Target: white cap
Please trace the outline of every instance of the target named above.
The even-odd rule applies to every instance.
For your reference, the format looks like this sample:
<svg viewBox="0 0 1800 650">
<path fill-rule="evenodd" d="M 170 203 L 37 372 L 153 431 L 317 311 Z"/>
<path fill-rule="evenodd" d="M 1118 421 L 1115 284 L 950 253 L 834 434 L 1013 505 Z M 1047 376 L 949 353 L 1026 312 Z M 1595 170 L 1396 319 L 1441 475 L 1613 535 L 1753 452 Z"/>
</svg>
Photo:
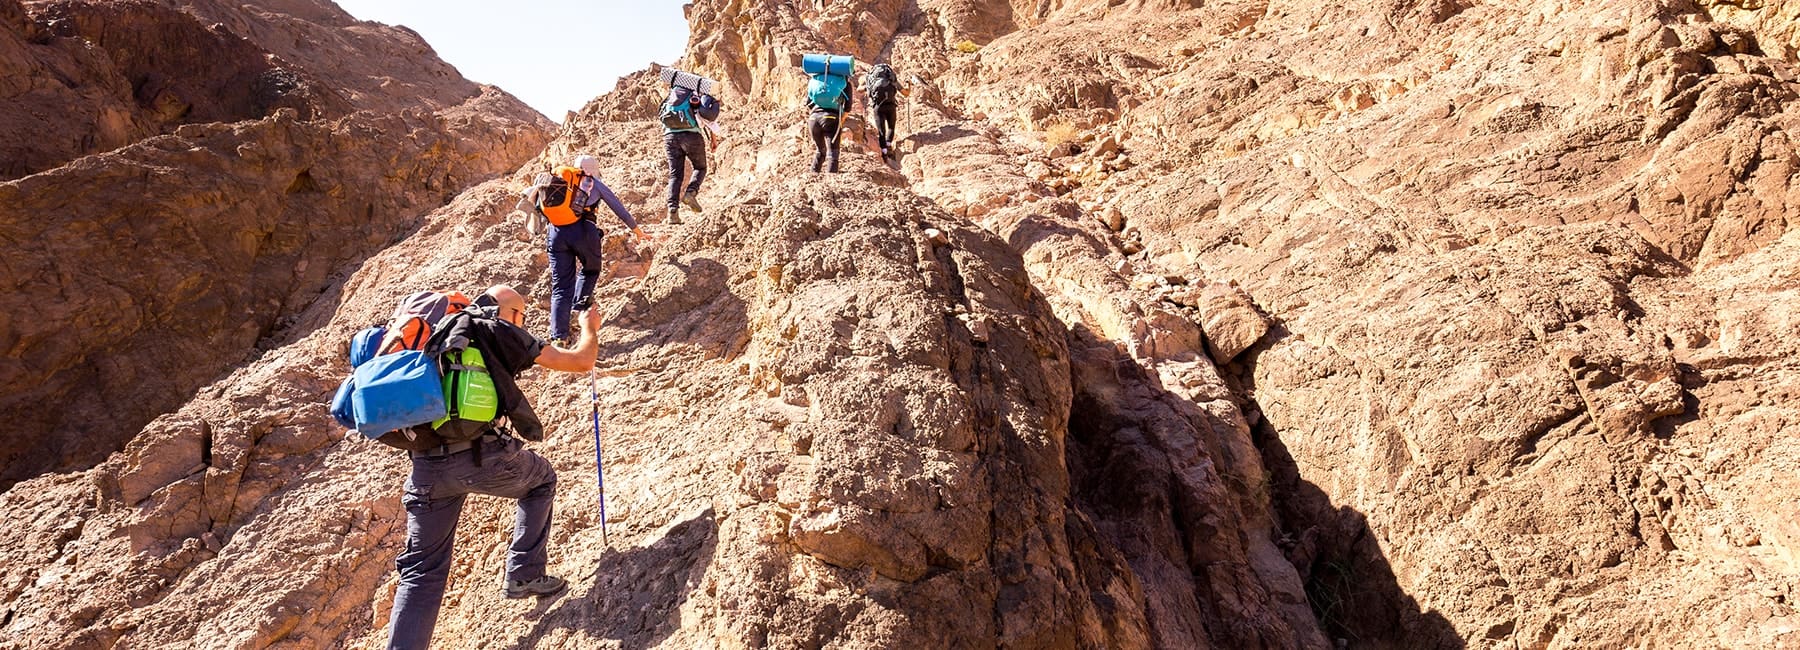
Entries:
<svg viewBox="0 0 1800 650">
<path fill-rule="evenodd" d="M 575 164 L 585 174 L 592 177 L 598 177 L 599 167 L 597 159 L 589 155 L 582 154 L 576 157 Z"/>
</svg>

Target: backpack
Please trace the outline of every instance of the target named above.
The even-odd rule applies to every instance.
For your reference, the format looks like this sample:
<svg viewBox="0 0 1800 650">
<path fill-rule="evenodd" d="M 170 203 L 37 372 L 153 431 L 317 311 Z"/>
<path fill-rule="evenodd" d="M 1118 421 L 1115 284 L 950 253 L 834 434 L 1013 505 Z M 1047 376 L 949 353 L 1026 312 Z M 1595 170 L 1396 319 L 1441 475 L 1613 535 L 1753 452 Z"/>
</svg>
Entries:
<svg viewBox="0 0 1800 650">
<path fill-rule="evenodd" d="M 703 120 L 710 121 L 714 121 L 718 120 L 722 107 L 721 101 L 709 94 L 702 92 L 697 100 L 693 102 L 695 113 Z"/>
<path fill-rule="evenodd" d="M 673 131 L 683 131 L 697 129 L 698 123 L 694 116 L 693 105 L 693 91 L 683 87 L 676 87 L 671 90 L 670 98 L 664 103 L 659 119 L 663 126 Z"/>
<path fill-rule="evenodd" d="M 451 372 L 440 372 L 439 361 L 449 346 L 428 346 L 453 318 L 467 314 L 471 301 L 460 292 L 416 292 L 402 299 L 389 325 L 366 328 L 352 338 L 349 357 L 354 370 L 334 395 L 331 412 L 337 423 L 391 446 L 419 450 L 477 436 L 494 418 L 498 403 L 489 380 L 485 383 L 468 375 L 487 373 L 477 351 L 473 360 L 460 348 L 450 355 Z M 471 430 L 461 422 L 482 417 L 487 418 L 467 438 L 454 438 Z M 459 426 L 439 433 L 435 430 L 455 419 Z M 420 425 L 432 425 L 420 431 Z"/>
<path fill-rule="evenodd" d="M 428 340 L 432 337 L 434 327 L 447 316 L 462 311 L 470 306 L 471 300 L 459 292 L 420 291 L 404 297 L 396 308 L 383 336 L 379 354 L 387 354 L 403 350 L 423 350 Z"/>
<path fill-rule="evenodd" d="M 444 441 L 455 442 L 473 439 L 488 429 L 490 424 L 500 416 L 500 398 L 492 375 L 480 350 L 472 346 L 465 336 L 454 334 L 457 326 L 448 319 L 439 330 L 448 337 L 435 337 L 428 346 L 429 351 L 436 353 L 442 373 L 442 391 L 446 407 L 444 416 L 431 422 L 431 430 Z M 471 312 L 463 312 L 450 318 L 475 318 Z"/>
<path fill-rule="evenodd" d="M 581 170 L 567 166 L 558 166 L 538 191 L 536 206 L 538 213 L 544 216 L 550 224 L 560 227 L 573 224 L 581 218 L 574 205 L 575 189 Z"/>
<path fill-rule="evenodd" d="M 847 83 L 846 78 L 829 74 L 822 75 L 811 75 L 807 90 L 809 99 L 814 106 L 830 111 L 839 111 L 841 107 L 842 96 Z"/>
<path fill-rule="evenodd" d="M 893 69 L 887 64 L 877 64 L 865 77 L 865 90 L 871 105 L 880 105 L 892 102 L 898 90 L 898 86 Z"/>
</svg>

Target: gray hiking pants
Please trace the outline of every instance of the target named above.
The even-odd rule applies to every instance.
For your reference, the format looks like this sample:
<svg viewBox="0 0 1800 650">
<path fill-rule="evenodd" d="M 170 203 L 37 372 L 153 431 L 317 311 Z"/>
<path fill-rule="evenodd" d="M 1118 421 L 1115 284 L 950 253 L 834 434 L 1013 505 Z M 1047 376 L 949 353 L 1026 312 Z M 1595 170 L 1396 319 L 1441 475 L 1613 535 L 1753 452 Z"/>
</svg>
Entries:
<svg viewBox="0 0 1800 650">
<path fill-rule="evenodd" d="M 523 447 L 517 438 L 482 439 L 482 465 L 476 466 L 473 449 L 439 457 L 414 457 L 402 502 L 407 512 L 407 546 L 395 561 L 400 577 L 390 620 L 389 649 L 427 649 L 436 622 L 450 569 L 456 528 L 465 497 L 472 493 L 518 499 L 516 521 L 506 567 L 506 579 L 527 582 L 545 575 L 546 549 L 556 481 L 554 470 L 546 459 Z M 504 586 L 496 582 L 491 587 L 498 590 Z"/>
</svg>

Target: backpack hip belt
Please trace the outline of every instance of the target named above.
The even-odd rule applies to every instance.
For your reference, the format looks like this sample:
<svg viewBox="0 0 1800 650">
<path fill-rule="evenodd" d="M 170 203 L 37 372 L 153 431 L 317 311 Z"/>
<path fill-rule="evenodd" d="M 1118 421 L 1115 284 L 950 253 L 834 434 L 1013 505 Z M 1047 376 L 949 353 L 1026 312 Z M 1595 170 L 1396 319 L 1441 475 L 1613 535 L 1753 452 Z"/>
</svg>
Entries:
<svg viewBox="0 0 1800 650">
<path fill-rule="evenodd" d="M 472 449 L 476 445 L 489 440 L 503 440 L 505 437 L 498 428 L 492 428 L 471 440 L 453 443 L 449 443 L 425 450 L 408 452 L 412 458 L 443 458 Z"/>
</svg>

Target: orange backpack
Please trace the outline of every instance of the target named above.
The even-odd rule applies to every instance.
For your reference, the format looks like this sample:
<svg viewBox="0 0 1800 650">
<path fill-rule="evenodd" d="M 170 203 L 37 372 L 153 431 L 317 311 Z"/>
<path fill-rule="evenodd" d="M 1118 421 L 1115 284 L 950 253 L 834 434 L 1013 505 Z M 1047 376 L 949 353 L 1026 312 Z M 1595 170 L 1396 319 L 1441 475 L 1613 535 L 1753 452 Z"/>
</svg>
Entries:
<svg viewBox="0 0 1800 650">
<path fill-rule="evenodd" d="M 553 225 L 560 227 L 574 224 L 580 218 L 574 207 L 575 190 L 579 185 L 580 169 L 568 166 L 558 166 L 554 172 L 554 179 L 540 192 L 537 207 L 539 212 Z"/>
<path fill-rule="evenodd" d="M 460 292 L 443 292 L 421 291 L 408 296 L 401 301 L 388 325 L 378 354 L 386 354 L 403 350 L 421 350 L 431 335 L 434 326 L 446 316 L 460 312 L 471 304 L 470 299 Z"/>
</svg>

